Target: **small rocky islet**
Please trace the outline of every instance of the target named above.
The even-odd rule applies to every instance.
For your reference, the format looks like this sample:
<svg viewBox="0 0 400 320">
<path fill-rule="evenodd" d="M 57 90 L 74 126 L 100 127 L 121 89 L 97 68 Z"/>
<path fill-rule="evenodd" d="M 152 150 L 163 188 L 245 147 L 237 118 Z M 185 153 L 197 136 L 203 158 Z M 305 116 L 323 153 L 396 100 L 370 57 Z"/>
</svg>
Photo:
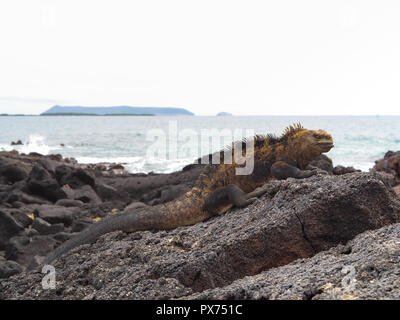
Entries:
<svg viewBox="0 0 400 320">
<path fill-rule="evenodd" d="M 171 201 L 190 190 L 202 170 L 202 165 L 192 164 L 172 174 L 131 174 L 124 169 L 123 164 L 80 164 L 74 159 L 59 155 L 21 154 L 13 152 L 0 152 L 0 299 L 387 299 L 400 298 L 400 152 L 389 151 L 369 172 L 361 172 L 352 168 L 340 166 L 333 167 L 331 160 L 323 154 L 311 163 L 320 169 L 319 174 L 305 179 L 291 179 L 270 182 L 266 187 L 268 191 L 257 201 L 245 208 L 234 208 L 225 214 L 191 226 L 165 231 L 150 230 L 132 233 L 117 231 L 101 236 L 95 243 L 79 246 L 55 261 L 56 277 L 56 289 L 43 290 L 41 281 L 44 275 L 38 267 L 43 258 L 61 244 L 100 219 L 123 212 L 126 208 L 144 204 L 154 205 Z M 354 287 L 345 285 L 346 270 L 353 268 Z"/>
</svg>

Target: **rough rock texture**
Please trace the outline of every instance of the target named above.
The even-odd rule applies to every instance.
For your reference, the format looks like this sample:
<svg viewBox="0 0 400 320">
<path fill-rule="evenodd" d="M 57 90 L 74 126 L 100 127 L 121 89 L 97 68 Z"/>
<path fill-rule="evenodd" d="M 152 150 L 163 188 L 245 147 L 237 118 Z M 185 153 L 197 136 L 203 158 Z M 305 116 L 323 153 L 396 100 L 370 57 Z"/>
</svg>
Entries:
<svg viewBox="0 0 400 320">
<path fill-rule="evenodd" d="M 0 279 L 9 277 L 15 274 L 17 274 L 23 271 L 23 267 L 18 264 L 17 262 L 9 260 L 6 260 L 4 257 L 0 256 Z"/>
<path fill-rule="evenodd" d="M 17 261 L 20 265 L 32 268 L 40 263 L 40 258 L 47 253 L 55 248 L 56 242 L 52 237 L 48 236 L 37 235 L 29 236 L 16 236 L 11 238 L 5 249 L 5 256 L 8 260 Z"/>
<path fill-rule="evenodd" d="M 46 255 L 53 249 L 53 242 L 60 243 L 71 237 L 74 232 L 80 231 L 98 219 L 119 212 L 123 212 L 128 205 L 141 199 L 148 205 L 170 201 L 180 196 L 190 188 L 202 170 L 202 166 L 189 166 L 182 171 L 166 174 L 130 174 L 119 164 L 97 164 L 89 165 L 77 163 L 74 159 L 63 159 L 61 155 L 51 155 L 45 156 L 35 153 L 27 155 L 13 151 L 9 152 L 0 152 L 0 249 L 16 247 L 14 236 L 28 237 L 28 242 L 20 238 L 17 242 L 19 250 L 18 258 L 23 268 L 32 267 L 36 262 L 29 250 L 33 248 L 30 244 L 34 236 L 49 234 L 53 236 L 41 238 L 42 248 L 40 255 Z M 5 262 L 4 268 L 8 270 L 9 262 Z M 39 217 L 32 227 L 34 217 Z M 16 255 L 10 254 L 6 256 L 10 259 Z M 21 268 L 13 268 L 13 272 L 17 271 Z M 12 272 L 4 272 L 8 277 Z"/>
<path fill-rule="evenodd" d="M 375 229 L 400 221 L 400 200 L 391 188 L 383 182 L 381 174 L 353 173 L 340 176 L 320 175 L 302 180 L 289 179 L 268 184 L 266 195 L 259 201 L 243 209 L 234 209 L 225 214 L 192 226 L 157 232 L 148 231 L 129 234 L 114 232 L 101 237 L 95 243 L 82 246 L 71 251 L 55 262 L 57 286 L 56 290 L 43 290 L 40 283 L 43 276 L 39 271 L 15 275 L 1 282 L 0 289 L 3 298 L 84 299 L 117 299 L 134 298 L 138 299 L 199 297 L 194 293 L 218 287 L 230 288 L 231 283 L 246 276 L 253 276 L 242 280 L 261 276 L 267 272 L 275 272 L 287 281 L 275 282 L 277 292 L 290 289 L 290 282 L 294 287 L 298 285 L 290 270 L 291 266 L 304 267 L 301 272 L 314 285 L 306 286 L 301 295 L 289 296 L 293 298 L 303 298 L 304 291 L 306 298 L 316 297 L 320 283 L 310 266 L 303 261 L 315 261 L 315 269 L 330 260 L 321 258 L 334 252 L 322 253 L 309 260 L 299 260 L 289 265 L 293 260 L 312 257 L 317 253 L 345 243 L 364 231 Z M 344 248 L 343 253 L 361 254 L 353 259 L 370 259 L 367 254 L 369 249 L 362 240 L 359 246 L 352 249 Z M 389 241 L 388 248 L 396 253 L 396 240 L 391 232 L 382 241 Z M 332 270 L 327 267 L 321 269 L 321 279 Z M 384 274 L 389 280 L 398 279 L 398 274 Z M 393 288 L 393 284 L 383 284 L 381 288 Z M 378 290 L 376 294 L 383 298 L 384 294 Z M 385 260 L 390 273 L 389 260 Z M 256 299 L 262 295 L 248 296 Z M 279 282 L 285 289 L 279 290 Z M 207 292 L 218 292 L 218 288 Z M 393 227 L 394 233 L 399 227 Z M 237 297 L 227 295 L 222 297 Z"/>
<path fill-rule="evenodd" d="M 316 167 L 321 169 L 324 170 L 330 174 L 332 174 L 334 169 L 332 160 L 330 158 L 323 154 L 322 154 L 319 156 L 310 163 L 310 166 Z"/>
<path fill-rule="evenodd" d="M 366 231 L 344 245 L 339 245 L 327 251 L 323 251 L 308 259 L 300 259 L 285 266 L 268 270 L 257 275 L 240 279 L 225 287 L 212 289 L 186 297 L 188 299 L 297 299 L 301 300 L 318 299 L 400 299 L 400 224 L 393 224 L 374 231 Z"/>
</svg>

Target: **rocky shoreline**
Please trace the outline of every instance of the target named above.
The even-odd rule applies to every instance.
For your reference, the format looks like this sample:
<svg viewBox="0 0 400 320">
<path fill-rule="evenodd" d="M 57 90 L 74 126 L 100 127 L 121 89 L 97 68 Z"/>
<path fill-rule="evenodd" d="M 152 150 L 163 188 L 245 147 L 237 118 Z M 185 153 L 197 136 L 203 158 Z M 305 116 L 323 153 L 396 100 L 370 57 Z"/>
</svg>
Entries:
<svg viewBox="0 0 400 320">
<path fill-rule="evenodd" d="M 225 214 L 188 227 L 182 227 L 169 231 L 147 231 L 128 234 L 118 231 L 102 236 L 95 243 L 78 247 L 55 262 L 57 289 L 43 290 L 41 283 L 43 275 L 37 267 L 43 257 L 59 245 L 98 220 L 141 204 L 154 205 L 173 200 L 190 189 L 202 170 L 202 165 L 193 164 L 171 174 L 129 174 L 120 163 L 84 165 L 59 155 L 19 154 L 15 152 L 0 152 L 0 299 L 375 299 L 400 298 L 400 200 L 399 196 L 400 152 L 388 152 L 369 173 L 340 166 L 334 167 L 329 157 L 321 156 L 311 164 L 319 169 L 319 174 L 308 179 L 276 181 L 266 185 L 267 193 L 256 202 L 245 208 L 231 210 Z M 343 284 L 343 279 L 348 275 L 342 271 L 351 266 L 353 271 L 350 287 Z"/>
</svg>

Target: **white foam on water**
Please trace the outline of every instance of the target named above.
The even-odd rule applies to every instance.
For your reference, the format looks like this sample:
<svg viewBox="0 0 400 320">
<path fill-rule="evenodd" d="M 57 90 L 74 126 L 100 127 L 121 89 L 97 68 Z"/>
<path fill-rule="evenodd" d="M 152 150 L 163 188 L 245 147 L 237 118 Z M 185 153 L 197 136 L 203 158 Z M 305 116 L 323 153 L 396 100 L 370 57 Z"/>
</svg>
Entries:
<svg viewBox="0 0 400 320">
<path fill-rule="evenodd" d="M 190 159 L 172 159 L 168 160 L 161 158 L 142 157 L 138 156 L 134 157 L 91 157 L 83 156 L 74 158 L 80 163 L 86 164 L 105 163 L 119 163 L 123 165 L 128 172 L 133 173 L 147 173 L 151 172 L 160 173 L 170 173 L 181 169 L 188 164 L 193 163 L 196 158 Z"/>
<path fill-rule="evenodd" d="M 8 145 L 10 144 L 0 144 L 0 151 L 10 151 L 14 149 L 16 148 L 13 146 Z"/>
<path fill-rule="evenodd" d="M 79 156 L 74 158 L 80 163 L 84 164 L 105 163 L 118 163 L 125 164 L 138 161 L 143 158 L 141 157 L 95 157 Z"/>
<path fill-rule="evenodd" d="M 28 141 L 26 142 L 23 141 L 24 144 L 22 145 L 0 144 L 0 150 L 3 151 L 10 151 L 15 150 L 21 153 L 30 154 L 28 153 L 34 152 L 39 153 L 43 155 L 47 155 L 51 152 L 50 151 L 59 149 L 61 147 L 52 147 L 46 144 L 45 139 L 43 136 L 37 135 L 30 135 Z"/>
<path fill-rule="evenodd" d="M 45 155 L 49 154 L 51 148 L 45 142 L 45 140 L 43 136 L 35 135 L 30 135 L 29 140 L 26 144 L 22 145 L 19 151 L 22 153 L 28 154 L 32 152 L 36 152 Z"/>
</svg>

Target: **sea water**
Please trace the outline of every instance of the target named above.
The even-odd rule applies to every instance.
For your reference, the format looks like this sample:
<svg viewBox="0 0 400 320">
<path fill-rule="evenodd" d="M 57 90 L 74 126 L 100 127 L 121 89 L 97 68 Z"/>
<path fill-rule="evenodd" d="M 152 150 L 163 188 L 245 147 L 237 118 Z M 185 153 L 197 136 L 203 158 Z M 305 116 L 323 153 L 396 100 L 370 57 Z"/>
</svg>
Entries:
<svg viewBox="0 0 400 320">
<path fill-rule="evenodd" d="M 353 166 L 366 172 L 374 165 L 374 161 L 382 157 L 389 150 L 400 151 L 400 116 L 221 116 L 74 116 L 2 116 L 0 120 L 0 151 L 16 150 L 23 153 L 36 152 L 43 154 L 60 154 L 66 157 L 72 157 L 83 163 L 113 162 L 124 163 L 126 168 L 132 173 L 145 172 L 167 173 L 178 170 L 203 155 L 219 150 L 230 142 L 242 138 L 237 134 L 247 135 L 272 133 L 280 136 L 286 126 L 299 122 L 308 129 L 324 129 L 332 135 L 335 147 L 327 154 L 333 161 L 335 165 Z M 11 146 L 9 142 L 20 140 L 25 144 L 18 146 Z M 216 137 L 223 132 L 223 138 L 212 140 L 209 136 Z"/>
</svg>

